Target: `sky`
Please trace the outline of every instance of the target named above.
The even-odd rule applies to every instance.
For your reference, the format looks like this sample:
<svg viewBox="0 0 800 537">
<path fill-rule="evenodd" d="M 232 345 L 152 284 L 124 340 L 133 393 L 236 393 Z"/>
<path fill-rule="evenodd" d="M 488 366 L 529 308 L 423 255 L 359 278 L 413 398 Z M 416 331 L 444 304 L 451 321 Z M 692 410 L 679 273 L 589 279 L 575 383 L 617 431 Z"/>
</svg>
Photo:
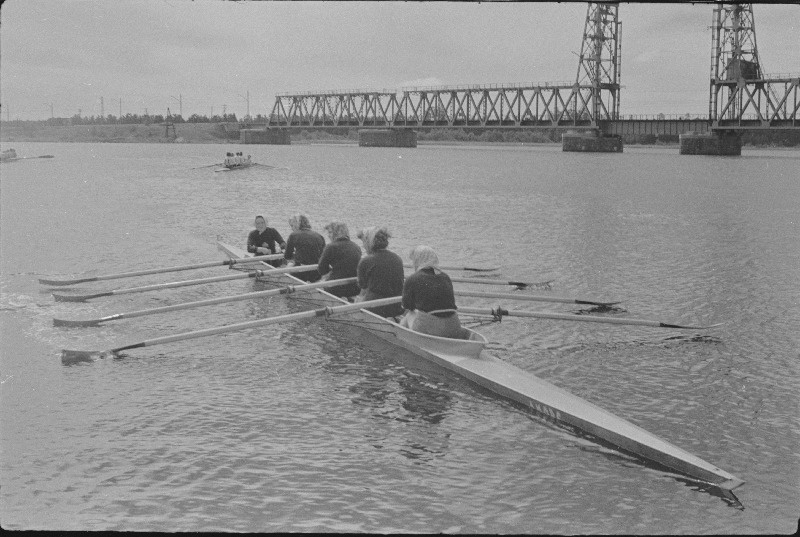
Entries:
<svg viewBox="0 0 800 537">
<path fill-rule="evenodd" d="M 412 86 L 472 85 L 575 82 L 587 4 L 578 2 L 309 2 L 186 0 L 5 0 L 0 11 L 0 98 L 2 119 L 46 119 L 50 117 L 100 116 L 102 104 L 105 115 L 183 112 L 183 116 L 234 113 L 240 118 L 249 114 L 270 114 L 277 93 L 300 93 L 325 90 L 397 90 Z M 707 116 L 710 74 L 712 5 L 681 3 L 621 3 L 618 11 L 622 27 L 622 115 L 686 114 Z M 800 4 L 754 4 L 757 43 L 764 73 L 800 73 Z"/>
</svg>

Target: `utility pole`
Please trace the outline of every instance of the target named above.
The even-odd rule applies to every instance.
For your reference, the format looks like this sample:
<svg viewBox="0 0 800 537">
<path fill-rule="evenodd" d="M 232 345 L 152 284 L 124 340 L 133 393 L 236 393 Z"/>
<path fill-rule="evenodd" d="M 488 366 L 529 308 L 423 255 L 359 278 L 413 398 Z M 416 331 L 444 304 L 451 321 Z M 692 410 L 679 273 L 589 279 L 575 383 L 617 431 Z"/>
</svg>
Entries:
<svg viewBox="0 0 800 537">
<path fill-rule="evenodd" d="M 54 117 L 53 108 L 53 103 L 50 103 L 50 118 L 52 118 Z"/>
<path fill-rule="evenodd" d="M 183 117 L 182 110 L 182 94 L 179 94 L 179 97 L 177 98 L 173 96 L 171 96 L 171 98 L 179 102 L 179 114 L 182 118 Z"/>
<path fill-rule="evenodd" d="M 123 99 L 119 98 L 119 117 L 121 121 L 122 115 L 122 100 Z"/>
<path fill-rule="evenodd" d="M 250 119 L 250 104 L 249 91 L 247 91 L 245 96 L 240 94 L 239 97 L 245 100 L 247 104 L 247 111 L 246 118 Z"/>
<path fill-rule="evenodd" d="M 104 100 L 102 96 L 100 98 L 100 117 L 101 119 L 104 118 Z"/>
<path fill-rule="evenodd" d="M 222 115 L 224 121 L 226 114 L 226 104 L 223 104 L 223 113 Z"/>
</svg>

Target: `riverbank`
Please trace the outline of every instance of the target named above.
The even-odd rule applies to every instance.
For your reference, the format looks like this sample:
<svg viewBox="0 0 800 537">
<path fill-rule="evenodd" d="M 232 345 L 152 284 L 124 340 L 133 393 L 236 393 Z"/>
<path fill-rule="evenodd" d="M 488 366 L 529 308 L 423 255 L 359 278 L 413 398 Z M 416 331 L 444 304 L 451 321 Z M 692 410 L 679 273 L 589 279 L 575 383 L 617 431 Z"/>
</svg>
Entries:
<svg viewBox="0 0 800 537">
<path fill-rule="evenodd" d="M 116 124 L 59 126 L 36 122 L 0 122 L 0 142 L 7 144 L 22 142 L 136 143 L 157 143 L 224 144 L 239 143 L 239 123 L 178 123 L 168 127 L 162 124 Z M 417 138 L 420 144 L 486 143 L 520 145 L 560 144 L 560 131 L 546 132 L 511 132 L 487 131 L 478 135 L 459 129 L 449 132 L 443 128 L 430 131 L 420 131 Z M 800 132 L 777 131 L 744 133 L 743 145 L 753 147 L 800 147 Z M 310 129 L 292 133 L 292 143 L 358 143 L 357 128 L 337 133 Z M 623 139 L 624 145 L 641 145 L 678 146 L 677 136 L 661 139 L 654 136 L 640 136 L 633 139 Z"/>
</svg>

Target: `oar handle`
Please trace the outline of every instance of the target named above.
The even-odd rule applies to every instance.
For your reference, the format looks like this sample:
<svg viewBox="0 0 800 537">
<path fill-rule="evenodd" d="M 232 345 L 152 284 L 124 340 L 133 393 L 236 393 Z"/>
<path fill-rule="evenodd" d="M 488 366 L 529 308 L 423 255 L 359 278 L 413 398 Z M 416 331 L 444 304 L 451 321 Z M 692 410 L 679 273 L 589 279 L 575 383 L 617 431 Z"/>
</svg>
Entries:
<svg viewBox="0 0 800 537">
<path fill-rule="evenodd" d="M 112 349 L 107 352 L 114 353 L 125 350 L 209 336 L 264 326 L 276 323 L 339 314 L 357 310 L 396 303 L 402 300 L 401 296 L 392 297 L 339 306 L 329 307 L 262 319 L 177 334 L 146 340 L 141 342 Z"/>
</svg>

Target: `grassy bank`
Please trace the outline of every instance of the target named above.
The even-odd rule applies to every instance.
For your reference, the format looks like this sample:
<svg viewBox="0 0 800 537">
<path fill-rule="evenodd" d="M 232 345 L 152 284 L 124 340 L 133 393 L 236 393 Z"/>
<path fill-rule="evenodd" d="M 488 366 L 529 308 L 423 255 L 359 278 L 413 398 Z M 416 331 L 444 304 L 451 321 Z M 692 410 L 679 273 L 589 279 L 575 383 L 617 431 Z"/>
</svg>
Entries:
<svg viewBox="0 0 800 537">
<path fill-rule="evenodd" d="M 12 123 L 2 123 L 0 131 L 0 141 L 5 142 L 57 142 L 130 143 L 219 143 L 239 142 L 238 126 L 221 123 L 184 123 L 175 125 L 175 138 L 170 127 L 169 134 L 164 125 L 92 125 L 58 126 L 35 124 L 16 124 Z"/>
<path fill-rule="evenodd" d="M 39 122 L 13 122 L 0 122 L 0 139 L 3 143 L 26 142 L 78 142 L 101 143 L 237 143 L 239 139 L 239 123 L 177 123 L 174 132 L 163 125 L 117 124 L 57 126 Z M 561 143 L 561 130 L 532 131 L 503 131 L 487 129 L 480 131 L 471 131 L 463 129 L 433 129 L 418 131 L 418 143 L 423 144 L 476 143 L 546 144 Z M 800 131 L 748 132 L 743 135 L 743 145 L 754 147 L 800 147 Z M 292 143 L 358 143 L 358 129 L 341 129 L 337 132 L 310 129 L 291 133 Z M 678 145 L 678 135 L 659 137 L 652 135 L 623 136 L 624 145 Z"/>
</svg>

